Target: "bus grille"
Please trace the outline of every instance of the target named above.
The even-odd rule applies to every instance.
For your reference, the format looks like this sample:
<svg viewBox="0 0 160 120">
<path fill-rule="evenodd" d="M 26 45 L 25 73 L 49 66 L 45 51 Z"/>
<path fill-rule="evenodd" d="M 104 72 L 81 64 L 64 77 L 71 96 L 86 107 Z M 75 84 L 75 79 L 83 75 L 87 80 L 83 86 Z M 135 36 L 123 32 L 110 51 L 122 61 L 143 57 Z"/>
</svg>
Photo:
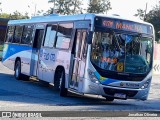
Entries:
<svg viewBox="0 0 160 120">
<path fill-rule="evenodd" d="M 110 88 L 103 88 L 104 92 L 109 95 L 113 95 L 112 96 L 116 93 L 121 93 L 126 94 L 127 97 L 133 97 L 139 92 L 135 90 L 122 90 Z"/>
</svg>

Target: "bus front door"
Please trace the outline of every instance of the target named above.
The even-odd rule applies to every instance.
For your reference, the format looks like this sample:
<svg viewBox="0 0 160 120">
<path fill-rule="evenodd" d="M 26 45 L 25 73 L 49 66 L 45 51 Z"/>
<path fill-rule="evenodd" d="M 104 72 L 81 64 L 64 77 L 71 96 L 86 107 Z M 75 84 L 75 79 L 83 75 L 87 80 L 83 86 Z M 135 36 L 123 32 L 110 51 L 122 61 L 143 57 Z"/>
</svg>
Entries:
<svg viewBox="0 0 160 120">
<path fill-rule="evenodd" d="M 82 85 L 83 85 L 82 83 L 84 75 L 85 65 L 85 59 L 84 55 L 86 55 L 86 46 L 87 46 L 86 42 L 85 38 L 86 40 L 86 30 L 84 29 L 80 29 L 82 30 L 77 30 L 76 33 L 76 38 L 73 45 L 72 54 L 73 57 L 71 58 L 73 59 L 72 62 L 72 68 L 71 66 L 72 72 L 70 84 L 70 88 L 76 89 L 77 91 L 81 91 L 82 89 Z"/>
<path fill-rule="evenodd" d="M 30 69 L 31 73 L 31 76 L 37 76 L 37 72 L 39 72 L 38 68 L 39 54 L 41 46 L 42 41 L 44 34 L 44 29 L 36 29 L 34 39 L 32 52 L 31 61 L 31 65 Z M 41 73 L 40 75 L 42 75 Z"/>
</svg>

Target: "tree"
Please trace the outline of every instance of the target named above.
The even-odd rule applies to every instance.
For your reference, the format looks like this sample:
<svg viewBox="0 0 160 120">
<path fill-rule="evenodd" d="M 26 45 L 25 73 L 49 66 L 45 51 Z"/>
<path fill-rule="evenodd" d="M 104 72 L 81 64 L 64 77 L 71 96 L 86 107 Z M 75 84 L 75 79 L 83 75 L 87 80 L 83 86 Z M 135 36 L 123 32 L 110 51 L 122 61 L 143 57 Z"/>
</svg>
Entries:
<svg viewBox="0 0 160 120">
<path fill-rule="evenodd" d="M 145 15 L 145 11 L 141 9 L 137 9 L 137 11 L 138 13 L 133 16 L 139 17 L 141 20 L 144 20 Z"/>
<path fill-rule="evenodd" d="M 145 12 L 144 11 L 139 9 L 137 10 L 138 12 L 136 15 L 140 17 L 140 19 L 144 18 L 145 21 L 153 24 L 153 25 L 155 29 L 156 41 L 159 41 L 160 43 L 160 32 L 159 34 L 160 28 L 160 1 L 159 4 L 158 3 L 155 7 L 151 8 L 153 9 L 151 10 L 145 15 Z"/>
<path fill-rule="evenodd" d="M 146 2 L 146 6 L 145 10 L 139 9 L 137 9 L 137 11 L 138 13 L 133 16 L 136 16 L 138 17 L 142 20 L 146 20 L 146 14 L 147 8 L 147 4 Z"/>
<path fill-rule="evenodd" d="M 36 15 L 40 16 L 38 15 L 46 15 L 42 13 L 44 13 L 44 10 L 38 10 L 36 14 Z"/>
<path fill-rule="evenodd" d="M 0 18 L 10 18 L 10 14 L 5 13 L 1 13 L 3 14 L 0 14 Z"/>
<path fill-rule="evenodd" d="M 159 34 L 160 28 L 160 1 L 158 6 L 157 4 L 151 11 L 150 10 L 146 17 L 146 21 L 152 23 L 155 29 L 156 41 L 160 42 L 160 32 Z"/>
<path fill-rule="evenodd" d="M 82 4 L 81 0 L 49 0 L 48 2 L 53 4 L 53 8 L 52 6 L 47 12 L 47 14 L 57 13 L 66 15 L 75 14 L 82 13 L 82 8 L 80 7 Z"/>
<path fill-rule="evenodd" d="M 20 12 L 16 11 L 14 12 L 12 12 L 14 13 L 10 15 L 10 19 L 28 19 L 29 17 L 28 18 L 28 13 L 25 13 L 25 15 L 22 15 Z"/>
<path fill-rule="evenodd" d="M 26 15 L 22 15 L 20 12 L 16 11 L 12 14 L 4 13 L 0 14 L 0 18 L 4 18 L 13 19 L 28 19 L 29 17 L 27 12 L 24 14 Z"/>
<path fill-rule="evenodd" d="M 90 13 L 106 13 L 107 15 L 107 11 L 111 9 L 112 9 L 111 6 L 111 4 L 109 0 L 90 0 L 89 5 L 88 9 L 87 7 L 87 12 Z"/>
</svg>

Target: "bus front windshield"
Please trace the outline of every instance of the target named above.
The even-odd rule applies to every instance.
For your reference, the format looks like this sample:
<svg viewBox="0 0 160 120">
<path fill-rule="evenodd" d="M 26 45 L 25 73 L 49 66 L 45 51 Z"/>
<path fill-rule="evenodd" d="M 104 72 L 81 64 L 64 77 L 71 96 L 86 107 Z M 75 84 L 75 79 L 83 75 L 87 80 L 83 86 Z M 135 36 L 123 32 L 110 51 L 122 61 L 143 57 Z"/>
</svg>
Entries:
<svg viewBox="0 0 160 120">
<path fill-rule="evenodd" d="M 140 34 L 136 34 L 118 33 L 113 32 L 115 31 L 106 32 L 102 32 L 96 31 L 98 32 L 94 32 L 93 36 L 92 45 L 91 60 L 93 64 L 102 69 L 105 70 L 117 72 L 126 73 L 140 74 L 144 74 L 150 71 L 151 69 L 153 53 L 153 38 L 149 37 L 144 37 Z"/>
</svg>

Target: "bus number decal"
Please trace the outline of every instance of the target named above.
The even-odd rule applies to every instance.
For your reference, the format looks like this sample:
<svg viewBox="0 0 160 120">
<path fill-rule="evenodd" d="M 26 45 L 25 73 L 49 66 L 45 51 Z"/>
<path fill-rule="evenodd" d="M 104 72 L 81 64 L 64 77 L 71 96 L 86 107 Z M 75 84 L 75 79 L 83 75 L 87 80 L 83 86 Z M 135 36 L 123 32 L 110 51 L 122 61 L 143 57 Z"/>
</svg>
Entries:
<svg viewBox="0 0 160 120">
<path fill-rule="evenodd" d="M 54 62 L 55 62 L 55 54 L 51 54 L 50 56 L 50 60 Z"/>
<path fill-rule="evenodd" d="M 49 60 L 49 53 L 44 53 L 44 58 L 45 60 Z"/>
<path fill-rule="evenodd" d="M 51 53 L 52 54 L 48 53 L 43 53 L 44 57 L 45 60 L 49 60 L 55 62 L 55 54 Z"/>
</svg>

